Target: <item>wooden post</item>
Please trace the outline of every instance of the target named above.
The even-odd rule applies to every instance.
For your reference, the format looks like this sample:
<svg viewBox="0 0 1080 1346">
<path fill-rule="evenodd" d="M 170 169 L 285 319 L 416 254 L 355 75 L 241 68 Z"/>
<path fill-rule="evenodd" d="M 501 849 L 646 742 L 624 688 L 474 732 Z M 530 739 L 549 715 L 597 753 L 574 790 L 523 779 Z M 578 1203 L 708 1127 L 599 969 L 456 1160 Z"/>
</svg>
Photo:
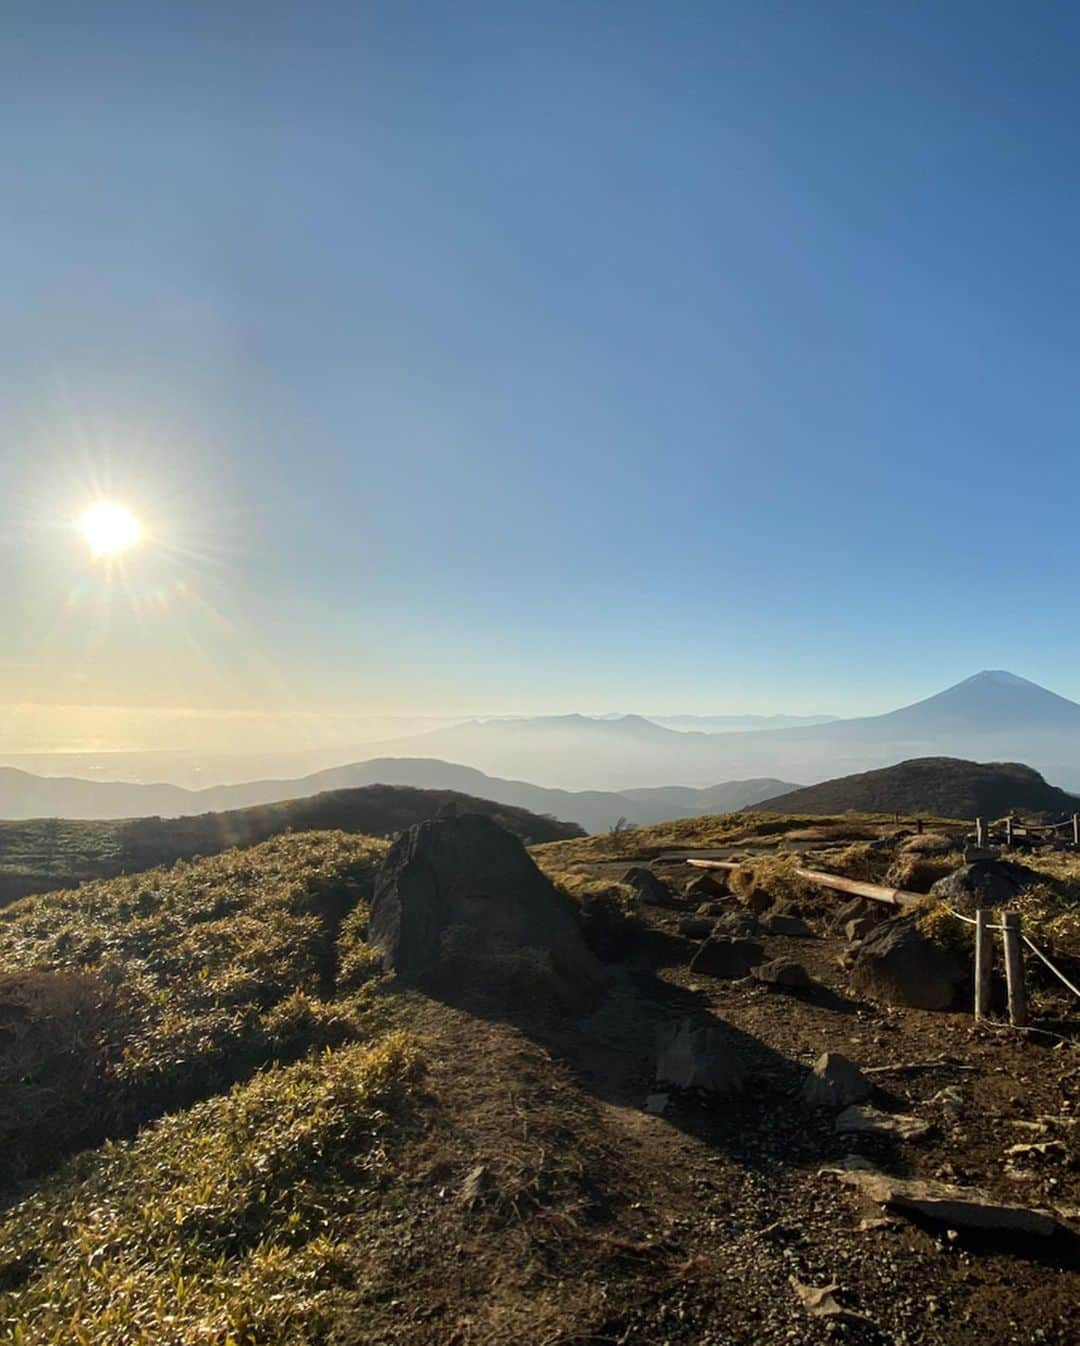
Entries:
<svg viewBox="0 0 1080 1346">
<path fill-rule="evenodd" d="M 1025 1026 L 1027 1019 L 1023 961 L 1020 936 L 1020 915 L 1016 912 L 1004 912 L 1003 917 L 1003 938 L 1008 997 L 1009 1020 L 1013 1026 Z"/>
<path fill-rule="evenodd" d="M 985 908 L 981 907 L 976 910 L 975 943 L 975 986 L 974 1017 L 976 1021 L 985 1019 L 989 1016 L 991 1000 L 993 952 L 992 934 L 989 928 L 989 911 Z"/>
<path fill-rule="evenodd" d="M 916 827 L 916 833 L 920 835 L 923 833 L 924 827 L 924 823 L 922 817 L 915 819 Z"/>
<path fill-rule="evenodd" d="M 1080 847 L 1080 814 L 1074 813 L 1072 817 L 1073 845 Z"/>
<path fill-rule="evenodd" d="M 976 848 L 983 849 L 986 845 L 986 831 L 983 818 L 979 817 L 976 820 Z"/>
<path fill-rule="evenodd" d="M 1013 818 L 1011 814 L 1006 816 L 1005 823 L 1005 840 L 1006 848 L 1011 849 L 1013 844 Z"/>
</svg>

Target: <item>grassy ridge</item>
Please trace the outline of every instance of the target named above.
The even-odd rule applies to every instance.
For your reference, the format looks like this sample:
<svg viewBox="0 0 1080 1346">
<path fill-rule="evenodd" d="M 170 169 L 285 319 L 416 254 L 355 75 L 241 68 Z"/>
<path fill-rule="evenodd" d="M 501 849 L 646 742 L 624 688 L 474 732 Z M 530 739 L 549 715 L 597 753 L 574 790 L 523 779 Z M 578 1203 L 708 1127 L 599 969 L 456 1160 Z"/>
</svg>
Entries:
<svg viewBox="0 0 1080 1346">
<path fill-rule="evenodd" d="M 0 1221 L 0 1330 L 7 1341 L 55 1346 L 180 1345 L 197 1341 L 212 1346 L 305 1342 L 319 1336 L 333 1315 L 335 1294 L 363 1275 L 364 1240 L 357 1238 L 357 1192 L 388 1175 L 386 1153 L 418 1067 L 417 1043 L 398 1031 L 370 1047 L 357 1043 L 298 1064 L 273 1070 L 143 1131 L 135 1142 L 106 1146 L 73 1162 Z"/>
<path fill-rule="evenodd" d="M 69 887 L 86 880 L 135 873 L 182 859 L 214 855 L 234 847 L 250 846 L 289 831 L 334 830 L 381 837 L 394 834 L 447 808 L 488 814 L 529 844 L 579 836 L 581 828 L 517 808 L 446 790 L 425 790 L 408 787 L 373 785 L 247 808 L 172 819 L 152 817 L 113 821 L 51 819 L 0 822 L 0 905 L 29 893 Z"/>
<path fill-rule="evenodd" d="M 361 940 L 372 877 L 388 843 L 372 838 L 327 832 L 279 837 L 252 849 L 25 899 L 0 912 L 0 1010 L 19 1027 L 0 1092 L 0 1137 L 6 1141 L 2 1162 L 15 1171 L 43 1163 L 42 1142 L 54 1147 L 61 1133 L 71 1143 L 111 1132 L 225 1087 L 264 1062 L 294 1058 L 313 1045 L 340 1042 L 369 1031 L 362 987 L 343 999 L 332 999 L 339 977 L 338 937 L 342 930 L 350 990 L 375 966 Z M 63 1045 L 46 1034 L 66 1023 L 92 1058 L 92 1087 L 87 1090 L 81 1052 L 65 1064 Z M 88 1098 L 76 1109 L 62 1084 L 81 1081 Z M 43 1110 L 51 1125 L 45 1129 L 30 1124 Z"/>
</svg>

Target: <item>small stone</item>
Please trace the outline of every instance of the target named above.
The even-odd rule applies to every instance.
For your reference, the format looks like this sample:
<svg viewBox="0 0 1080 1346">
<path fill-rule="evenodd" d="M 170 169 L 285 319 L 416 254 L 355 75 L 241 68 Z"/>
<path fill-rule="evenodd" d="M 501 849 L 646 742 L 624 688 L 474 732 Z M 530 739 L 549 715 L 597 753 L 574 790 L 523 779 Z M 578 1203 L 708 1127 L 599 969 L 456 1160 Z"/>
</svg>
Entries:
<svg viewBox="0 0 1080 1346">
<path fill-rule="evenodd" d="M 903 1214 L 912 1214 L 939 1221 L 955 1229 L 970 1228 L 1009 1234 L 1020 1233 L 1050 1238 L 1062 1228 L 1052 1213 L 1000 1201 L 977 1189 L 954 1187 L 939 1183 L 895 1178 L 876 1172 L 843 1172 L 835 1174 L 839 1181 L 854 1187 L 864 1195 Z"/>
<path fill-rule="evenodd" d="M 880 920 L 876 920 L 871 916 L 861 916 L 847 922 L 844 927 L 845 938 L 851 943 L 860 942 L 874 929 L 880 924 Z"/>
<path fill-rule="evenodd" d="M 801 917 L 784 914 L 771 914 L 764 917 L 761 922 L 761 929 L 765 934 L 798 938 L 813 938 L 813 931 Z"/>
<path fill-rule="evenodd" d="M 633 888 L 641 902 L 646 905 L 669 908 L 675 905 L 671 892 L 667 885 L 645 866 L 633 866 L 622 875 L 622 882 Z"/>
<path fill-rule="evenodd" d="M 745 1073 L 743 1065 L 733 1050 L 729 1039 L 720 1029 L 713 1027 L 697 1027 L 686 1018 L 676 1028 L 660 1030 L 657 1042 L 656 1082 L 684 1089 L 697 1088 L 722 1097 L 735 1097 L 743 1091 Z"/>
<path fill-rule="evenodd" d="M 789 989 L 810 989 L 813 983 L 805 967 L 794 959 L 778 958 L 761 964 L 754 968 L 752 974 L 757 980 L 777 987 Z"/>
<path fill-rule="evenodd" d="M 836 1119 L 835 1128 L 838 1134 L 850 1133 L 908 1140 L 921 1139 L 932 1130 L 931 1124 L 915 1117 L 899 1114 L 886 1113 L 867 1106 L 854 1105 L 845 1109 Z"/>
<path fill-rule="evenodd" d="M 698 915 L 688 915 L 680 919 L 678 923 L 678 930 L 681 935 L 689 939 L 702 940 L 708 938 L 712 931 L 714 922 L 706 917 Z"/>
<path fill-rule="evenodd" d="M 458 1199 L 460 1204 L 470 1209 L 482 1201 L 490 1192 L 494 1185 L 491 1174 L 486 1165 L 481 1163 L 475 1166 L 467 1175 L 460 1190 Z"/>
<path fill-rule="evenodd" d="M 738 979 L 748 976 L 753 967 L 764 960 L 764 952 L 761 944 L 749 939 L 718 937 L 714 935 L 700 946 L 689 966 L 690 972 L 729 979 Z"/>
<path fill-rule="evenodd" d="M 802 1102 L 811 1107 L 832 1107 L 840 1108 L 867 1100 L 872 1092 L 872 1085 L 851 1060 L 837 1052 L 826 1052 L 815 1062 L 810 1075 L 804 1083 L 801 1093 Z"/>
</svg>

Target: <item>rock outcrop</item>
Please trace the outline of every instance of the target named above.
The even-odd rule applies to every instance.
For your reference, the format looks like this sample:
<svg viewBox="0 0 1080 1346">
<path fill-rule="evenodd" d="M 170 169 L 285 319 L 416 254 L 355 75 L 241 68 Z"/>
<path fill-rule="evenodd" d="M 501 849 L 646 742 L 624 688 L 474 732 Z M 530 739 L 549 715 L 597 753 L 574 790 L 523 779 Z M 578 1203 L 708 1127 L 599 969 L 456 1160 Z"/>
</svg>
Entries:
<svg viewBox="0 0 1080 1346">
<path fill-rule="evenodd" d="M 1010 902 L 1025 886 L 1044 881 L 1044 877 L 1028 867 L 1011 861 L 992 859 L 980 859 L 964 865 L 934 883 L 929 891 L 932 895 L 966 911 L 979 907 L 997 906 Z"/>
<path fill-rule="evenodd" d="M 931 1010 L 945 1010 L 952 1004 L 965 973 L 951 953 L 921 933 L 913 916 L 888 921 L 870 932 L 859 947 L 851 975 L 852 989 L 888 1004 Z"/>
<path fill-rule="evenodd" d="M 546 987 L 564 1008 L 585 1003 L 606 980 L 600 965 L 586 945 L 570 901 L 538 870 L 519 839 L 482 814 L 432 819 L 409 828 L 394 844 L 376 878 L 368 939 L 382 954 L 384 967 L 409 983 L 448 974 L 460 981 L 475 973 L 476 980 L 498 984 L 503 973 L 512 980 L 520 973 L 541 995 Z"/>
</svg>

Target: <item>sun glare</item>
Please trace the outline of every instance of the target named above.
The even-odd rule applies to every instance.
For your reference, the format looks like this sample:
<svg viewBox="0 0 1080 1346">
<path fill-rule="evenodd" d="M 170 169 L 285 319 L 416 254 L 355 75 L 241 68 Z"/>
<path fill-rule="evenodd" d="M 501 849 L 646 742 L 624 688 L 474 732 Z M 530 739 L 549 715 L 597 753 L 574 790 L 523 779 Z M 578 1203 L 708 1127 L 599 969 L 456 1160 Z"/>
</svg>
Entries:
<svg viewBox="0 0 1080 1346">
<path fill-rule="evenodd" d="M 114 503 L 100 502 L 89 508 L 81 517 L 80 528 L 94 558 L 118 554 L 128 549 L 140 540 L 142 530 L 136 517 L 125 507 Z"/>
</svg>

